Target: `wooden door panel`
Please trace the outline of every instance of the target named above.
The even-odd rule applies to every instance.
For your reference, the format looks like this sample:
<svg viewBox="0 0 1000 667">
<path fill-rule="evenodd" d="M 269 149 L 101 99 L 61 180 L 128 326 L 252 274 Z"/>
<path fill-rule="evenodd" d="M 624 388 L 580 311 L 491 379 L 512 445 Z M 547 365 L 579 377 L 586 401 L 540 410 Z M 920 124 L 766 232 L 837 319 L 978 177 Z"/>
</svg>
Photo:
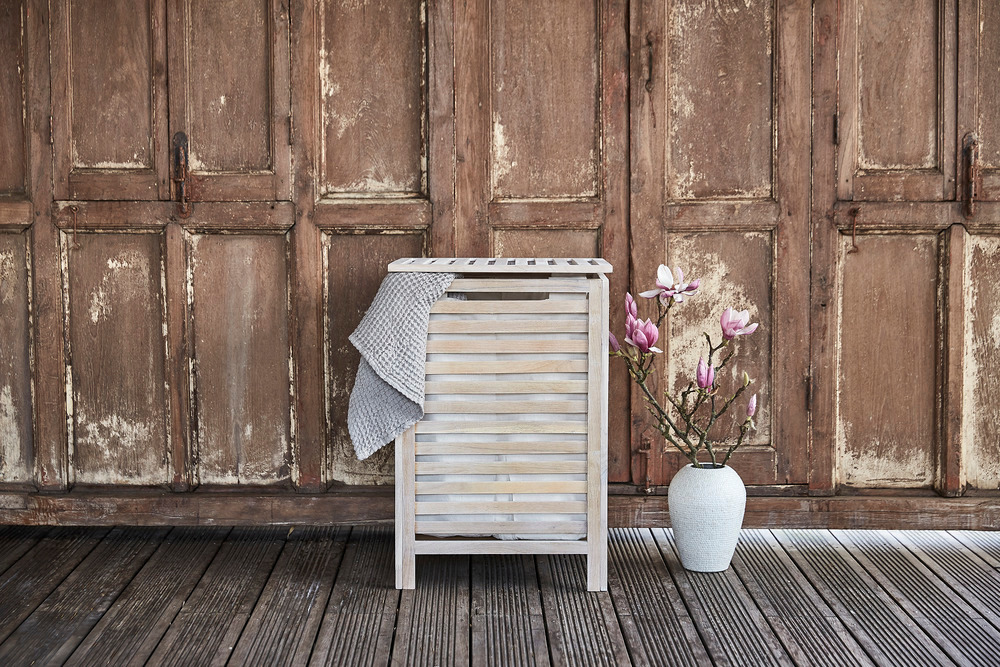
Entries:
<svg viewBox="0 0 1000 667">
<path fill-rule="evenodd" d="M 748 484 L 801 484 L 807 480 L 807 370 L 808 185 L 801 175 L 808 170 L 808 68 L 810 8 L 807 3 L 674 3 L 638 2 L 632 24 L 632 270 L 629 284 L 633 294 L 652 287 L 659 263 L 682 268 L 687 276 L 702 278 L 700 293 L 675 309 L 651 390 L 686 387 L 702 351 L 704 332 L 719 332 L 719 317 L 725 308 L 749 309 L 762 327 L 748 340 L 740 340 L 739 371 L 748 370 L 761 394 L 758 428 L 745 448 L 731 462 Z M 632 390 L 632 480 L 649 485 L 665 484 L 686 461 L 679 453 L 662 448 L 663 441 L 643 409 L 642 395 Z"/>
<path fill-rule="evenodd" d="M 28 257 L 26 234 L 21 233 L 0 233 L 0 341 L 4 341 L 0 349 L 0 486 L 12 483 L 30 483 L 33 478 L 34 457 L 31 383 Z"/>
<path fill-rule="evenodd" d="M 992 201 L 1000 201 L 1000 107 L 996 93 L 1000 88 L 1000 41 L 995 36 L 1000 33 L 1000 5 L 989 0 L 971 0 L 960 5 L 960 53 L 959 139 L 963 140 L 968 133 L 976 133 L 979 143 L 980 181 L 978 185 L 977 199 Z M 960 181 L 965 187 L 965 173 L 960 173 Z"/>
<path fill-rule="evenodd" d="M 383 448 L 364 461 L 357 460 L 347 427 L 348 403 L 360 357 L 348 338 L 360 322 L 376 293 L 390 262 L 403 257 L 418 257 L 426 255 L 426 233 L 415 231 L 404 233 L 380 234 L 338 233 L 324 234 L 324 321 L 327 433 L 326 463 L 328 480 L 350 484 L 392 483 L 395 451 L 391 445 Z"/>
<path fill-rule="evenodd" d="M 1000 375 L 997 371 L 997 362 L 1000 358 L 1000 235 L 971 235 L 967 243 L 964 272 L 965 283 L 968 287 L 964 312 L 964 333 L 965 353 L 963 375 L 965 381 L 962 412 L 965 429 L 962 439 L 965 445 L 966 473 L 969 486 L 973 488 L 995 490 L 1000 486 Z"/>
<path fill-rule="evenodd" d="M 52 4 L 52 56 L 55 181 L 56 199 L 96 199 L 141 200 L 157 199 L 167 194 L 166 74 L 163 0 L 132 1 L 63 0 Z"/>
<path fill-rule="evenodd" d="M 171 0 L 169 18 L 170 52 L 170 131 L 188 134 L 190 174 L 189 197 L 196 201 L 289 200 L 288 12 L 275 0 L 226 0 L 220 3 L 201 0 Z"/>
<path fill-rule="evenodd" d="M 23 2 L 19 0 L 1 0 L 0 5 L 0 197 L 13 196 L 23 196 L 26 192 L 27 158 L 26 129 L 24 125 L 26 92 L 25 85 L 25 19 Z"/>
<path fill-rule="evenodd" d="M 912 0 L 891 4 L 874 0 L 848 0 L 842 6 L 841 81 L 837 129 L 839 144 L 839 168 L 838 195 L 841 200 L 874 200 L 937 201 L 950 199 L 954 193 L 954 62 L 954 1 Z"/>
<path fill-rule="evenodd" d="M 773 189 L 773 42 L 773 6 L 770 2 L 748 3 L 742 8 L 731 2 L 714 7 L 709 3 L 668 2 L 667 30 L 664 66 L 671 90 L 664 120 L 668 139 L 666 145 L 666 191 L 668 200 L 770 199 Z M 655 61 L 647 72 L 650 77 L 662 77 L 661 61 Z"/>
<path fill-rule="evenodd" d="M 361 3 L 324 1 L 319 6 L 320 31 L 318 49 L 320 121 L 320 172 L 317 190 L 321 198 L 350 197 L 391 198 L 425 196 L 427 192 L 426 161 L 426 15 L 423 3 L 378 1 Z"/>
<path fill-rule="evenodd" d="M 595 229 L 589 230 L 499 228 L 493 231 L 492 256 L 499 257 L 550 257 L 557 250 L 556 256 L 564 257 L 601 257 L 600 244 L 600 230 Z"/>
<path fill-rule="evenodd" d="M 248 235 L 197 234 L 189 236 L 189 298 L 192 313 L 194 414 L 196 475 L 199 484 L 256 485 L 287 482 L 291 476 L 289 344 L 287 284 L 287 243 L 285 235 L 252 236 Z"/>
<path fill-rule="evenodd" d="M 838 369 L 838 421 L 837 425 L 838 479 L 846 486 L 893 488 L 931 487 L 935 481 L 935 459 L 939 439 L 936 428 L 939 381 L 937 370 L 937 315 L 940 242 L 936 234 L 904 235 L 866 235 L 858 244 L 861 250 L 852 253 L 850 236 L 842 236 L 840 247 L 840 349 Z"/>
<path fill-rule="evenodd" d="M 596 2 L 538 4 L 527 0 L 499 0 L 491 4 L 490 15 L 491 132 L 490 169 L 491 200 L 519 198 L 592 197 L 598 196 L 600 173 L 599 76 L 599 31 Z"/>
<path fill-rule="evenodd" d="M 129 485 L 161 484 L 170 481 L 170 448 L 166 429 L 169 410 L 165 385 L 165 315 L 162 288 L 164 277 L 163 235 L 155 233 L 63 233 L 63 278 L 67 304 L 69 352 L 66 371 L 71 392 L 71 480 L 78 484 Z"/>
</svg>

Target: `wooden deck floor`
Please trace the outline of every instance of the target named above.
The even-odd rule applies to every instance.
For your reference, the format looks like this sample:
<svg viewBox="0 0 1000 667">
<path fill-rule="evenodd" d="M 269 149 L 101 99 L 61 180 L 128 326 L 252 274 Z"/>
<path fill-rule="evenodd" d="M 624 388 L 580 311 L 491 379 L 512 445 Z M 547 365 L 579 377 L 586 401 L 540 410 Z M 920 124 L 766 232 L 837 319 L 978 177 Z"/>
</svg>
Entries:
<svg viewBox="0 0 1000 667">
<path fill-rule="evenodd" d="M 1000 665 L 1000 533 L 745 530 L 732 569 L 720 574 L 688 573 L 680 567 L 669 530 L 625 529 L 611 531 L 609 593 L 587 594 L 583 557 L 419 557 L 417 590 L 400 593 L 393 588 L 392 527 L 367 526 L 351 528 L 0 528 L 0 665 L 206 665 L 210 664 L 423 665 L 831 665 Z"/>
</svg>

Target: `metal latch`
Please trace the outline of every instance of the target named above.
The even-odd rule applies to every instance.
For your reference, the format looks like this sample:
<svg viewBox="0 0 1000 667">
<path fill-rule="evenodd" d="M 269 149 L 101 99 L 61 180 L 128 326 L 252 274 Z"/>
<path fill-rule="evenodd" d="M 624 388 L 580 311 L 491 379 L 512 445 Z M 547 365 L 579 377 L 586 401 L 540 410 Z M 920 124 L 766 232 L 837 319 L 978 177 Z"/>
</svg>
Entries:
<svg viewBox="0 0 1000 667">
<path fill-rule="evenodd" d="M 189 170 L 189 161 L 188 139 L 185 133 L 177 132 L 173 137 L 172 144 L 173 158 L 173 180 L 176 189 L 177 213 L 180 218 L 189 218 L 193 211 L 193 205 L 188 201 L 187 182 Z"/>
</svg>

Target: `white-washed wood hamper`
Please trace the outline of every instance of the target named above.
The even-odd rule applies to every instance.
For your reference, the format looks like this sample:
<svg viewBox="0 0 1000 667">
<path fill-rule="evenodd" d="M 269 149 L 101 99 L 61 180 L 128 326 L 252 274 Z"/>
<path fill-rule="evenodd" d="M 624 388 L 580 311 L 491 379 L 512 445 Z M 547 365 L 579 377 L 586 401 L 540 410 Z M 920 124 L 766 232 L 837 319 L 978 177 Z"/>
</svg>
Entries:
<svg viewBox="0 0 1000 667">
<path fill-rule="evenodd" d="M 435 271 L 461 274 L 431 310 L 427 349 L 425 418 L 396 439 L 396 588 L 415 587 L 415 556 L 425 554 L 587 554 L 588 590 L 607 590 L 607 450 L 608 274 L 613 267 L 602 259 L 520 259 L 417 258 L 396 260 L 388 271 Z"/>
</svg>

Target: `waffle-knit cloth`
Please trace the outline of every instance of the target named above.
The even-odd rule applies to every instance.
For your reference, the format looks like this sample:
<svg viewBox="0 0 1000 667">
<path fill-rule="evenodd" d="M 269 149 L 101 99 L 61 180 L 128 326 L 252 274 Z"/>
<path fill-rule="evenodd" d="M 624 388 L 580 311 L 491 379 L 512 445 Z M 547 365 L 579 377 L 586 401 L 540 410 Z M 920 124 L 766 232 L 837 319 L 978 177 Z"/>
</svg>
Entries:
<svg viewBox="0 0 1000 667">
<path fill-rule="evenodd" d="M 458 274 L 431 272 L 395 272 L 386 276 L 364 318 L 349 339 L 362 355 L 349 402 L 348 426 L 358 460 L 364 460 L 422 418 L 424 414 L 425 366 L 428 325 L 431 307 L 445 292 Z"/>
</svg>

